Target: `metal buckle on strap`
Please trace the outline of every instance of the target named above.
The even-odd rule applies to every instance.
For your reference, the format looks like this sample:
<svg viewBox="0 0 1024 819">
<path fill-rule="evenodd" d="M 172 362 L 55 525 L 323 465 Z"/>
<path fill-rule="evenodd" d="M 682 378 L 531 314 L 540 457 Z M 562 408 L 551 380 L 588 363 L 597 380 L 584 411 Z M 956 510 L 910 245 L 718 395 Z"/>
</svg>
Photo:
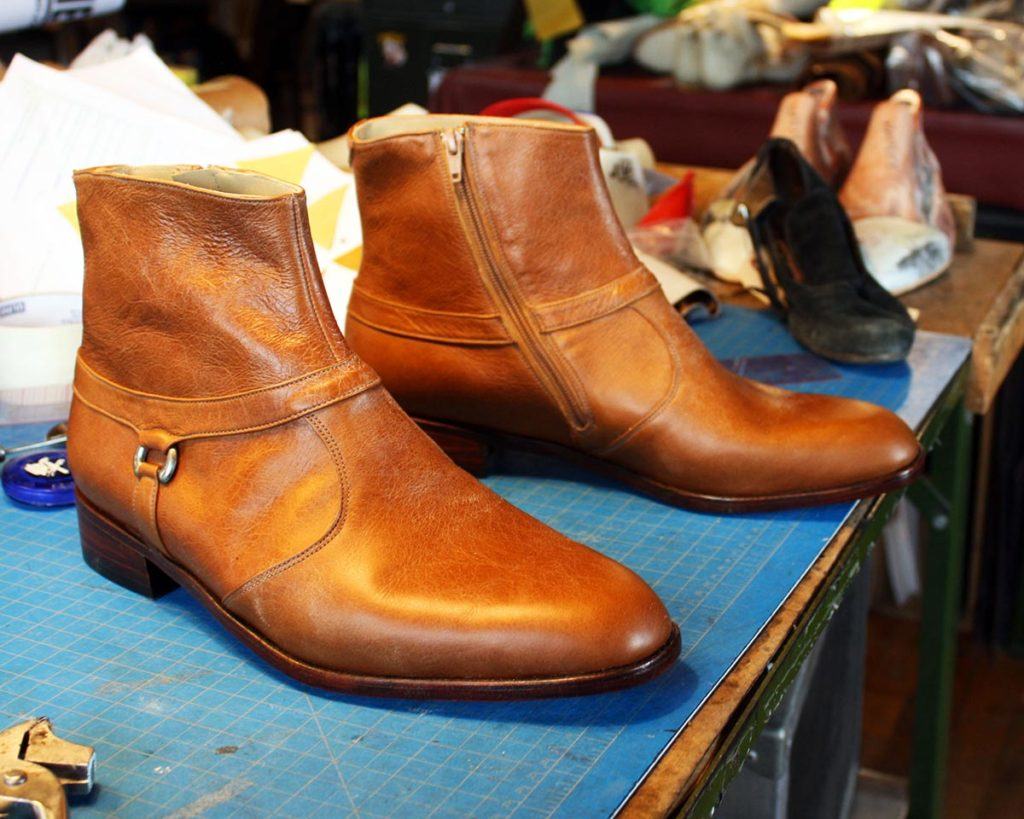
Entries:
<svg viewBox="0 0 1024 819">
<path fill-rule="evenodd" d="M 160 484 L 168 484 L 173 477 L 176 471 L 178 460 L 177 448 L 172 446 L 167 449 L 164 462 L 157 472 L 157 477 Z M 147 459 L 150 449 L 140 445 L 136 450 L 133 461 L 133 471 L 136 477 L 141 478 L 141 466 Z"/>
</svg>

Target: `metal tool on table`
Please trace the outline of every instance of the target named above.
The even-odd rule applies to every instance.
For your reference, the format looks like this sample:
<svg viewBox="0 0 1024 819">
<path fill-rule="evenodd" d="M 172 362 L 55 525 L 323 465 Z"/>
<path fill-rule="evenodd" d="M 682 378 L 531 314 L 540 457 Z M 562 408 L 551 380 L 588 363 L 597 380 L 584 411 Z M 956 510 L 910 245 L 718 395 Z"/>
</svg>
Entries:
<svg viewBox="0 0 1024 819">
<path fill-rule="evenodd" d="M 54 734 L 50 720 L 44 717 L 28 720 L 0 732 L 0 819 L 19 819 L 26 816 L 35 819 L 65 819 L 68 815 L 67 794 L 86 794 L 91 791 L 94 779 L 95 754 L 92 747 L 63 740 Z"/>
<path fill-rule="evenodd" d="M 10 456 L 34 451 L 45 448 L 66 445 L 67 441 L 67 427 L 65 423 L 59 423 L 52 427 L 48 432 L 45 440 L 19 446 L 7 448 L 0 445 L 0 464 L 4 463 Z"/>
<path fill-rule="evenodd" d="M 2 483 L 5 493 L 14 501 L 32 506 L 45 507 L 66 506 L 74 503 L 74 486 L 65 448 L 67 441 L 67 426 L 61 422 L 49 430 L 46 440 L 9 448 L 0 446 L 0 464 L 7 462 L 2 471 Z"/>
</svg>

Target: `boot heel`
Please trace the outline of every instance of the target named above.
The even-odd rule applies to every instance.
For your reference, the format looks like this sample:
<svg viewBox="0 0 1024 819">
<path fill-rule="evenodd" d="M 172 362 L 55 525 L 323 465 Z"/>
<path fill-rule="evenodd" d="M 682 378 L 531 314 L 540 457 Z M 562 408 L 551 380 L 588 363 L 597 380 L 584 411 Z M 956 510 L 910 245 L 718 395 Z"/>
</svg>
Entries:
<svg viewBox="0 0 1024 819">
<path fill-rule="evenodd" d="M 178 584 L 144 556 L 145 548 L 141 542 L 106 519 L 93 509 L 79 496 L 76 501 L 83 557 L 87 565 L 106 578 L 134 592 L 156 599 L 173 590 Z"/>
<path fill-rule="evenodd" d="M 495 444 L 485 436 L 469 430 L 437 422 L 415 419 L 420 426 L 451 459 L 460 467 L 476 477 L 484 477 L 493 470 L 497 452 Z"/>
</svg>

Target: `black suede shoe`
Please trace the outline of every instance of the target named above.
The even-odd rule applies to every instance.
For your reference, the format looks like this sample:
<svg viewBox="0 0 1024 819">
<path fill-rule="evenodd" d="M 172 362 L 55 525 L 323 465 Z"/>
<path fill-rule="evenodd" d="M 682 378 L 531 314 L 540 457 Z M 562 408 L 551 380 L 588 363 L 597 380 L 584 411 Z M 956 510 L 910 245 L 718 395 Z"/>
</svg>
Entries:
<svg viewBox="0 0 1024 819">
<path fill-rule="evenodd" d="M 766 292 L 774 306 L 786 316 L 790 331 L 803 346 L 824 357 L 846 363 L 884 363 L 904 360 L 912 345 L 916 328 L 905 307 L 871 276 L 864 264 L 849 220 L 833 191 L 809 165 L 789 139 L 772 138 L 761 146 L 750 174 L 733 196 L 737 203 L 734 218 L 748 226 L 754 246 L 756 263 Z"/>
</svg>

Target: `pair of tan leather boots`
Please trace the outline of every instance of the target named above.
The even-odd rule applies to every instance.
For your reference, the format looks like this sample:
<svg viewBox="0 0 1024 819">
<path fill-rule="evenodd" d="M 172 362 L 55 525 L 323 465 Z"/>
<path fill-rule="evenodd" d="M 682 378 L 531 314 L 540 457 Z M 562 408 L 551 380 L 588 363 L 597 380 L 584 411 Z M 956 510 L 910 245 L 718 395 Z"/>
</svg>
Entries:
<svg viewBox="0 0 1024 819">
<path fill-rule="evenodd" d="M 84 554 L 91 567 L 132 589 L 155 596 L 179 584 L 190 589 L 231 632 L 283 672 L 315 685 L 367 694 L 488 698 L 574 694 L 620 687 L 651 677 L 676 660 L 680 637 L 661 601 L 636 574 L 512 507 L 452 462 L 430 436 L 466 465 L 482 466 L 484 453 L 507 445 L 573 457 L 671 503 L 718 511 L 760 509 L 854 498 L 901 486 L 921 467 L 922 451 L 910 430 L 889 411 L 857 401 L 787 392 L 736 377 L 717 363 L 660 294 L 656 281 L 633 255 L 608 201 L 592 131 L 581 127 L 468 117 L 430 116 L 366 120 L 351 133 L 365 248 L 344 339 L 329 306 L 316 265 L 302 189 L 256 173 L 197 167 L 104 167 L 75 174 L 85 255 L 84 336 L 77 364 L 70 436 Z"/>
</svg>

